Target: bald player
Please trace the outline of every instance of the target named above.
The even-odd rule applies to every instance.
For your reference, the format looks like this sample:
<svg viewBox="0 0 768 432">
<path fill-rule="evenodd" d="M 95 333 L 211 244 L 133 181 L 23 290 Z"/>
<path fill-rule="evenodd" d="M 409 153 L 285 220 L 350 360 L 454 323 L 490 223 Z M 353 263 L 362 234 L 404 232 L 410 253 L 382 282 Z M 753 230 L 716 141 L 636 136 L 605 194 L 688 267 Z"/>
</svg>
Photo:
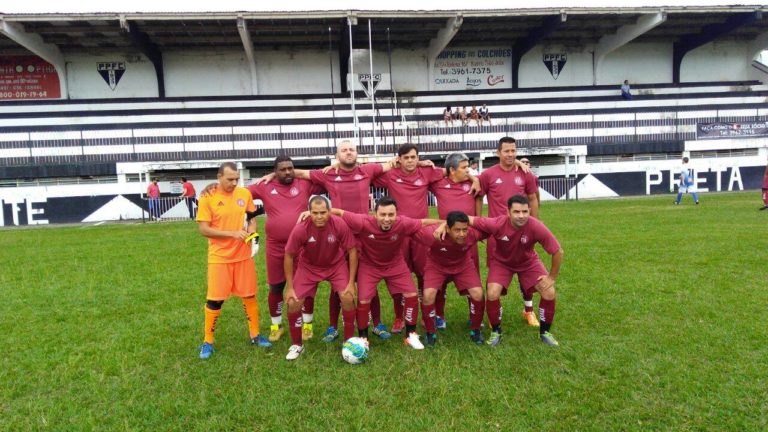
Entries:
<svg viewBox="0 0 768 432">
<path fill-rule="evenodd" d="M 488 216 L 492 218 L 507 215 L 507 202 L 511 196 L 522 195 L 528 197 L 530 215 L 537 219 L 539 215 L 538 188 L 537 181 L 533 173 L 524 169 L 516 158 L 517 148 L 515 139 L 511 137 L 503 137 L 498 141 L 497 152 L 499 163 L 483 171 L 479 177 L 483 193 L 487 196 L 488 204 Z M 538 327 L 539 323 L 533 311 L 533 291 L 527 291 L 520 285 L 520 290 L 523 298 L 524 306 L 522 316 L 529 326 Z M 489 268 L 494 255 L 493 249 L 497 243 L 492 236 L 488 241 L 487 248 L 487 259 Z"/>
<path fill-rule="evenodd" d="M 314 297 L 318 283 L 325 280 L 329 282 L 333 291 L 339 294 L 343 311 L 344 341 L 354 336 L 356 310 L 354 301 L 356 289 L 355 282 L 358 265 L 358 259 L 354 236 L 347 225 L 341 218 L 330 215 L 330 202 L 323 196 L 313 196 L 309 202 L 309 218 L 297 224 L 292 231 L 286 246 L 284 262 L 284 272 L 286 276 L 285 298 L 287 302 L 292 344 L 286 357 L 287 360 L 295 360 L 303 351 L 301 306 L 306 297 Z M 294 275 L 294 262 L 297 266 Z"/>
<path fill-rule="evenodd" d="M 489 260 L 489 272 L 487 278 L 487 293 L 486 310 L 492 329 L 488 344 L 496 347 L 501 341 L 502 310 L 499 296 L 504 295 L 514 275 L 517 274 L 522 288 L 527 292 L 538 291 L 541 297 L 539 305 L 540 333 L 540 340 L 550 346 L 555 346 L 559 344 L 550 331 L 555 313 L 555 282 L 558 276 L 563 257 L 563 251 L 555 237 L 543 223 L 530 215 L 529 199 L 522 195 L 516 195 L 508 199 L 508 215 L 492 218 L 470 218 L 470 225 L 496 239 L 496 246 L 493 251 L 493 259 Z M 548 272 L 535 250 L 536 242 L 551 256 L 551 266 Z"/>
<path fill-rule="evenodd" d="M 259 312 L 256 298 L 257 288 L 257 278 L 254 264 L 251 259 L 251 246 L 244 240 L 251 234 L 257 231 L 255 216 L 256 210 L 248 190 L 237 186 L 240 178 L 237 166 L 231 162 L 225 162 L 219 167 L 217 175 L 219 187 L 213 194 L 200 197 L 197 218 L 201 235 L 208 238 L 208 285 L 205 309 L 204 341 L 200 348 L 200 359 L 208 359 L 214 353 L 214 333 L 223 303 L 231 295 L 241 297 L 248 322 L 251 343 L 261 347 L 271 347 L 271 343 L 259 333 Z M 243 225 L 247 219 L 247 228 Z"/>
<path fill-rule="evenodd" d="M 392 168 L 393 163 L 374 163 L 358 165 L 357 160 L 357 150 L 355 144 L 348 140 L 338 142 L 336 156 L 336 162 L 338 169 L 324 170 L 319 169 L 310 171 L 298 169 L 294 169 L 295 177 L 311 180 L 313 184 L 320 186 L 326 190 L 334 207 L 360 214 L 367 214 L 369 210 L 370 187 L 374 179 L 378 177 Z M 338 295 L 332 291 L 329 300 L 329 316 L 330 324 L 323 338 L 323 342 L 331 342 L 338 337 L 337 325 L 341 308 Z M 384 339 L 392 337 L 387 328 L 381 321 L 380 305 L 378 295 L 371 302 L 371 309 L 374 326 L 373 333 Z M 263 177 L 268 181 L 272 180 L 273 175 Z"/>
<path fill-rule="evenodd" d="M 419 220 L 397 215 L 397 203 L 390 197 L 383 197 L 375 204 L 375 215 L 359 214 L 332 208 L 333 214 L 341 216 L 355 234 L 361 247 L 360 260 L 358 275 L 358 303 L 357 314 L 359 335 L 364 338 L 368 338 L 368 316 L 371 300 L 375 297 L 379 281 L 385 280 L 389 294 L 402 294 L 405 303 L 404 312 L 406 335 L 404 341 L 406 345 L 418 350 L 424 348 L 416 331 L 416 323 L 418 316 L 418 298 L 416 289 L 402 253 L 402 243 L 406 237 L 413 235 L 424 225 L 437 224 L 440 220 L 428 219 Z"/>
</svg>

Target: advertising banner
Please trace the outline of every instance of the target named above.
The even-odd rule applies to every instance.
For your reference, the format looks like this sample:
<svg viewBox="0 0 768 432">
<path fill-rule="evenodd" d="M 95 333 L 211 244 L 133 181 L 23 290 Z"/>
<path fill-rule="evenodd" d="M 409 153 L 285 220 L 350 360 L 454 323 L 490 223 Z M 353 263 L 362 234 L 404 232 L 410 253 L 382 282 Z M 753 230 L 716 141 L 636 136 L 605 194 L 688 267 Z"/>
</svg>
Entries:
<svg viewBox="0 0 768 432">
<path fill-rule="evenodd" d="M 57 99 L 61 97 L 59 77 L 54 66 L 35 56 L 6 56 L 0 58 L 0 100 L 45 99 Z"/>
<path fill-rule="evenodd" d="M 458 49 L 445 49 L 437 58 L 431 75 L 434 82 L 434 90 L 457 90 L 478 89 L 511 88 L 511 48 L 462 48 Z"/>
<path fill-rule="evenodd" d="M 763 137 L 768 136 L 768 122 L 763 121 L 761 122 L 724 122 L 702 123 L 697 123 L 697 140 L 717 139 L 746 138 Z"/>
</svg>

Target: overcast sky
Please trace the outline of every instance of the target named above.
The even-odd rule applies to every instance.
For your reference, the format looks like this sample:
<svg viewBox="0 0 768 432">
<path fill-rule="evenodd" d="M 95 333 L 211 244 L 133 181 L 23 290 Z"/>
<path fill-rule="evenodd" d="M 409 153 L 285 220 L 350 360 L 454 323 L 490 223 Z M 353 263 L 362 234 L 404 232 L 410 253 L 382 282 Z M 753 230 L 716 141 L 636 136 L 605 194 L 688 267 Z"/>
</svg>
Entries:
<svg viewBox="0 0 768 432">
<path fill-rule="evenodd" d="M 436 1 L 390 0 L 364 3 L 359 0 L 326 0 L 322 2 L 315 0 L 265 1 L 243 0 L 217 0 L 213 2 L 198 2 L 187 0 L 138 0 L 116 1 L 94 0 L 3 0 L 0 4 L 0 13 L 74 13 L 97 12 L 184 12 L 279 11 L 295 11 L 365 9 L 370 10 L 443 10 L 492 9 L 578 7 L 621 7 L 644 6 L 705 6 L 735 4 L 746 5 L 760 3 L 739 1 L 677 0 L 583 0 L 577 1 L 549 0 L 545 2 L 538 0 L 442 0 Z"/>
</svg>

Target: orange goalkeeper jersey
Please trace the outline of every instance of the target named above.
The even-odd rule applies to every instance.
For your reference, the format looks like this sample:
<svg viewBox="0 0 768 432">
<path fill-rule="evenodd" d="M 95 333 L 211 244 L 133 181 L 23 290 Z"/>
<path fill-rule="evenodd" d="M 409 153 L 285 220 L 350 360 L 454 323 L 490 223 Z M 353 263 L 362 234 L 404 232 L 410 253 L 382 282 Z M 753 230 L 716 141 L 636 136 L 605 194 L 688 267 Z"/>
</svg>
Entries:
<svg viewBox="0 0 768 432">
<path fill-rule="evenodd" d="M 225 193 L 220 188 L 212 195 L 204 196 L 199 199 L 197 218 L 198 222 L 204 221 L 209 223 L 211 228 L 229 231 L 239 231 L 244 229 L 244 224 L 246 211 L 251 212 L 256 211 L 251 194 L 246 188 L 236 187 L 232 193 Z M 250 259 L 251 255 L 251 246 L 241 240 L 233 238 L 209 238 L 208 263 L 230 263 Z"/>
</svg>

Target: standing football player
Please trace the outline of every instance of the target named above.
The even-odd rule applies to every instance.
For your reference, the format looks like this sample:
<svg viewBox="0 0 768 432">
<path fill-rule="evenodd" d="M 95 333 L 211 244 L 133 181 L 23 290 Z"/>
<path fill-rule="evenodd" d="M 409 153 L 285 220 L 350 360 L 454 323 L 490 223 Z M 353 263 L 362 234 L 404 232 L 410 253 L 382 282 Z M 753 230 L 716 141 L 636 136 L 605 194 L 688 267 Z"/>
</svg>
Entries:
<svg viewBox="0 0 768 432">
<path fill-rule="evenodd" d="M 536 178 L 527 168 L 521 167 L 521 163 L 516 159 L 517 147 L 515 139 L 511 137 L 502 137 L 499 141 L 497 149 L 498 163 L 482 172 L 480 176 L 480 182 L 483 193 L 487 195 L 488 205 L 488 216 L 492 218 L 507 215 L 507 202 L 512 195 L 520 195 L 527 196 L 529 203 L 530 215 L 536 218 L 539 216 L 538 189 Z M 533 311 L 533 291 L 526 291 L 521 284 L 520 289 L 523 299 L 524 306 L 522 316 L 529 326 L 538 327 L 539 323 Z M 488 241 L 486 258 L 490 269 L 490 262 L 494 257 L 493 250 L 497 242 L 491 236 Z"/>
<path fill-rule="evenodd" d="M 251 343 L 261 347 L 271 347 L 271 343 L 259 333 L 259 311 L 256 297 L 257 289 L 257 279 L 255 267 L 251 259 L 251 246 L 244 240 L 257 231 L 255 216 L 256 210 L 248 190 L 237 186 L 240 176 L 236 165 L 231 162 L 225 162 L 219 167 L 217 175 L 219 186 L 214 193 L 200 198 L 197 218 L 200 234 L 208 238 L 208 285 L 205 309 L 204 341 L 200 348 L 199 358 L 207 359 L 214 353 L 214 333 L 223 303 L 231 295 L 241 297 L 248 322 Z M 247 218 L 247 229 L 242 228 Z"/>
</svg>

